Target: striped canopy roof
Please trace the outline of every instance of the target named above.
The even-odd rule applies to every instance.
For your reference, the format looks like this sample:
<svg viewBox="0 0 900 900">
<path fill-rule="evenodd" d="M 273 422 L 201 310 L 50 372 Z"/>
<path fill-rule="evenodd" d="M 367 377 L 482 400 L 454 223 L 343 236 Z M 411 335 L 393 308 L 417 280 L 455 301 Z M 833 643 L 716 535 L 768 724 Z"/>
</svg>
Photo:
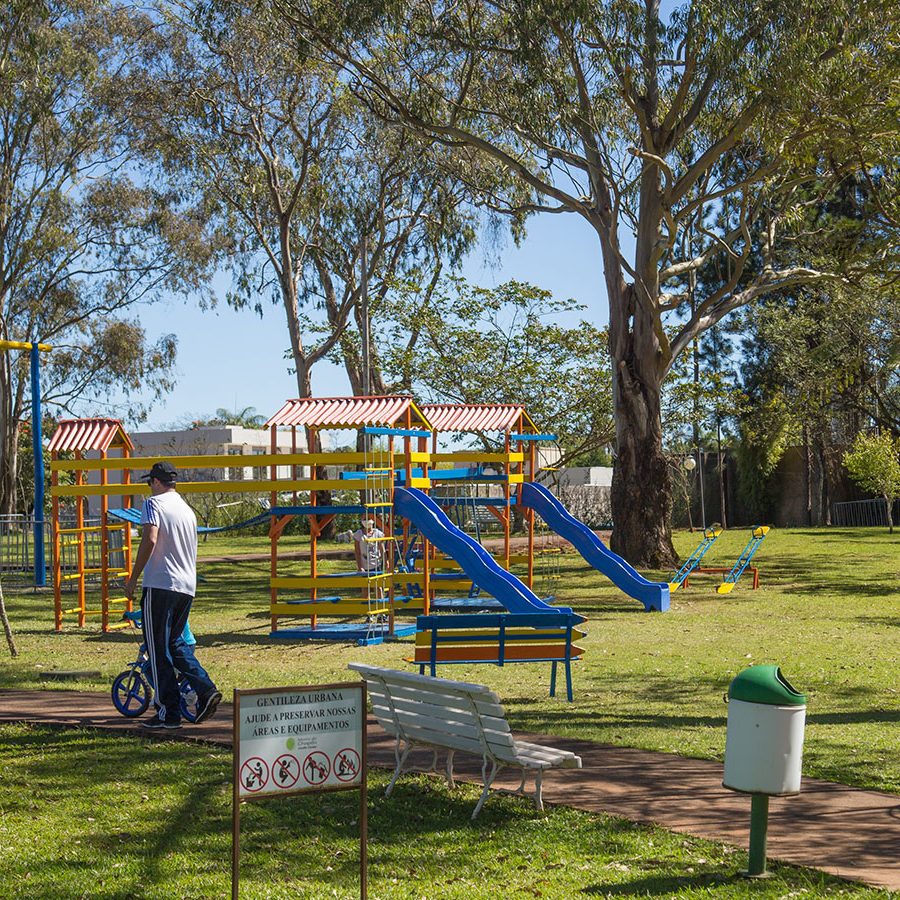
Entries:
<svg viewBox="0 0 900 900">
<path fill-rule="evenodd" d="M 421 410 L 435 431 L 466 432 L 493 431 L 521 431 L 521 433 L 537 433 L 538 429 L 522 405 L 516 404 L 423 404 Z"/>
<path fill-rule="evenodd" d="M 104 452 L 111 448 L 123 448 L 129 451 L 133 450 L 133 443 L 123 428 L 120 420 L 103 418 L 87 418 L 60 420 L 47 448 L 52 452 L 97 451 Z"/>
<path fill-rule="evenodd" d="M 368 426 L 432 428 L 426 418 L 410 396 L 366 396 L 360 397 L 309 398 L 289 400 L 265 423 L 265 427 L 278 426 L 302 426 L 320 428 L 356 428 Z"/>
</svg>

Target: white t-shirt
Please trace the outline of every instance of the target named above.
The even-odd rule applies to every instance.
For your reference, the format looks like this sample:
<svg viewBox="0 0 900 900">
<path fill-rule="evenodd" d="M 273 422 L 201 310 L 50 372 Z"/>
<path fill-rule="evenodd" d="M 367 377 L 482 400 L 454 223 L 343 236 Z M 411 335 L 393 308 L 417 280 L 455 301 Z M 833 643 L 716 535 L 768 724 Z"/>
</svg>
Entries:
<svg viewBox="0 0 900 900">
<path fill-rule="evenodd" d="M 141 514 L 141 525 L 156 525 L 158 529 L 157 542 L 143 572 L 143 587 L 160 588 L 194 596 L 196 589 L 197 528 L 195 514 L 177 491 L 168 491 L 151 497 L 144 501 Z"/>
<path fill-rule="evenodd" d="M 379 528 L 374 528 L 368 533 L 362 528 L 353 533 L 353 538 L 360 546 L 364 571 L 372 572 L 381 568 L 383 555 L 382 544 L 377 539 L 384 538 L 384 534 Z"/>
</svg>

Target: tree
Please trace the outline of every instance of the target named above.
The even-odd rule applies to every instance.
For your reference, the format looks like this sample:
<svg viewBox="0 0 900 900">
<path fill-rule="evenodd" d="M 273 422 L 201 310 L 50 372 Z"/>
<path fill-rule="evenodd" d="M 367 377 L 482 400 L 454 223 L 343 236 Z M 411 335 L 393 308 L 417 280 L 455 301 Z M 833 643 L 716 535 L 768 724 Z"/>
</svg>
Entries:
<svg viewBox="0 0 900 900">
<path fill-rule="evenodd" d="M 312 367 L 335 350 L 341 351 L 354 391 L 362 394 L 365 381 L 359 343 L 348 336 L 355 326 L 362 331 L 363 267 L 367 291 L 375 303 L 395 281 L 440 267 L 444 259 L 457 259 L 472 237 L 458 191 L 440 172 L 422 167 L 422 140 L 384 128 L 351 94 L 335 66 L 313 57 L 277 29 L 270 15 L 256 4 L 172 0 L 158 4 L 162 27 L 148 38 L 147 53 L 160 73 L 159 89 L 146 106 L 146 128 L 155 134 L 155 145 L 171 183 L 200 202 L 227 242 L 222 259 L 231 272 L 230 304 L 262 312 L 269 301 L 283 307 L 299 397 L 310 397 Z"/>
<path fill-rule="evenodd" d="M 217 408 L 213 416 L 203 416 L 193 419 L 190 423 L 190 427 L 195 429 L 205 427 L 234 425 L 250 429 L 261 429 L 265 421 L 265 416 L 257 413 L 255 407 L 249 406 L 239 410 L 231 411 L 225 408 Z"/>
<path fill-rule="evenodd" d="M 548 292 L 530 284 L 511 281 L 492 289 L 473 286 L 460 277 L 442 281 L 431 304 L 424 306 L 415 299 L 408 303 L 398 297 L 391 312 L 392 321 L 379 340 L 387 349 L 384 359 L 386 372 L 393 380 L 392 389 L 424 395 L 431 403 L 522 403 L 539 426 L 556 433 L 564 451 L 563 465 L 610 444 L 613 434 L 609 369 L 596 364 L 598 348 L 603 346 L 605 334 L 582 320 L 565 327 L 560 321 L 583 312 L 573 301 L 558 301 Z"/>
<path fill-rule="evenodd" d="M 733 438 L 733 429 L 747 399 L 739 387 L 732 344 L 722 324 L 710 329 L 696 341 L 689 358 L 684 356 L 673 364 L 665 385 L 663 415 L 664 432 L 674 438 L 682 459 L 685 446 L 694 459 L 702 465 L 703 457 L 697 460 L 696 454 L 704 448 L 716 447 L 719 494 L 719 525 L 728 528 L 725 475 L 725 449 Z M 683 492 L 688 485 L 679 466 L 670 467 L 676 484 Z"/>
<path fill-rule="evenodd" d="M 900 436 L 893 436 L 887 433 L 872 434 L 861 432 L 857 437 L 852 447 L 843 457 L 844 464 L 853 480 L 864 490 L 878 495 L 885 500 L 886 511 L 889 533 L 893 533 L 892 507 L 895 500 L 900 499 Z"/>
<path fill-rule="evenodd" d="M 50 343 L 55 349 L 44 360 L 42 394 L 46 406 L 71 411 L 78 400 L 104 400 L 141 389 L 159 393 L 168 387 L 168 372 L 174 360 L 175 340 L 169 336 L 152 345 L 137 321 L 124 315 L 129 308 L 203 281 L 207 248 L 202 221 L 170 194 L 157 190 L 150 179 L 134 177 L 137 150 L 128 133 L 128 84 L 147 80 L 131 62 L 138 35 L 150 25 L 145 17 L 106 0 L 12 0 L 0 13 L 0 339 Z M 0 352 L 0 514 L 13 511 L 18 465 L 17 436 L 27 407 L 29 387 L 27 355 Z M 140 416 L 140 406 L 129 410 Z"/>
<path fill-rule="evenodd" d="M 862 428 L 871 422 L 887 430 L 900 430 L 898 395 L 900 368 L 896 350 L 900 327 L 900 309 L 891 295 L 874 289 L 866 279 L 861 285 L 799 290 L 781 297 L 773 296 L 747 312 L 743 318 L 743 350 L 742 379 L 750 401 L 742 417 L 741 430 L 759 451 L 768 444 L 782 452 L 791 445 L 804 447 L 809 525 L 828 521 L 833 486 L 839 481 L 842 454 Z M 769 474 L 778 460 L 766 453 L 755 455 L 742 454 L 744 465 L 755 458 Z M 745 480 L 759 481 L 758 490 L 764 491 L 764 469 L 752 466 L 741 473 Z M 771 440 L 765 436 L 770 427 Z"/>
<path fill-rule="evenodd" d="M 14 636 L 8 617 L 3 596 L 2 583 L 0 579 L 0 621 L 2 623 L 11 656 L 15 658 L 18 654 Z"/>
<path fill-rule="evenodd" d="M 895 4 L 814 1 L 812 8 L 778 0 L 761 4 L 744 0 L 727 4 L 693 0 L 664 17 L 659 0 L 559 4 L 550 0 L 508 6 L 488 0 L 466 0 L 452 5 L 420 0 L 395 5 L 272 0 L 301 41 L 310 35 L 358 81 L 358 93 L 385 118 L 456 151 L 455 160 L 487 205 L 510 215 L 518 228 L 530 213 L 572 213 L 582 216 L 597 233 L 610 312 L 609 337 L 618 446 L 611 499 L 615 524 L 611 545 L 636 564 L 664 568 L 675 562 L 669 527 L 671 496 L 662 444 L 661 392 L 666 373 L 696 338 L 734 310 L 787 286 L 820 281 L 837 274 L 781 258 L 777 236 L 790 225 L 797 184 L 814 183 L 827 192 L 818 164 L 830 138 L 827 124 L 847 86 L 859 87 L 854 60 L 864 53 L 876 69 L 896 30 Z M 723 279 L 692 302 L 684 280 L 717 259 Z M 880 97 L 856 90 L 859 104 L 869 110 Z M 498 168 L 510 175 L 513 183 L 497 180 Z M 685 230 L 694 229 L 696 241 L 682 241 Z M 665 324 L 680 323 L 670 336 Z M 874 91 L 875 78 L 862 82 Z"/>
</svg>

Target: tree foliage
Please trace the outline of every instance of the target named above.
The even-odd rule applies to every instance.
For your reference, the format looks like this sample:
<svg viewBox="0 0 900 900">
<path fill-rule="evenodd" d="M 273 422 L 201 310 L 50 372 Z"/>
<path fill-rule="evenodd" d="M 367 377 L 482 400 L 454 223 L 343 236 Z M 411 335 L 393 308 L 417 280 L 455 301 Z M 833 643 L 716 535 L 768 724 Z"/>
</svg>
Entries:
<svg viewBox="0 0 900 900">
<path fill-rule="evenodd" d="M 146 83 L 146 74 L 134 62 L 139 37 L 151 24 L 142 14 L 106 0 L 11 0 L 0 13 L 0 339 L 49 343 L 55 348 L 44 364 L 46 405 L 71 411 L 76 401 L 126 397 L 139 388 L 152 394 L 166 388 L 176 340 L 169 336 L 152 346 L 138 322 L 122 313 L 137 304 L 202 283 L 208 259 L 203 219 L 136 171 L 139 144 L 129 118 L 134 84 Z M 2 353 L 0 361 L 0 512 L 12 510 L 17 466 L 17 432 L 26 410 L 29 391 L 27 354 Z"/>
<path fill-rule="evenodd" d="M 395 4 L 272 0 L 298 36 L 309 37 L 346 66 L 359 94 L 382 116 L 454 151 L 454 161 L 487 206 L 510 214 L 516 228 L 533 212 L 570 213 L 583 217 L 597 233 L 610 311 L 609 341 L 617 432 L 617 461 L 613 484 L 614 546 L 636 563 L 664 567 L 675 559 L 667 522 L 671 504 L 662 438 L 660 393 L 665 375 L 694 339 L 734 310 L 784 288 L 847 276 L 783 255 L 779 234 L 797 228 L 798 185 L 812 185 L 825 194 L 846 174 L 850 159 L 835 159 L 822 178 L 834 120 L 868 129 L 873 124 L 843 102 L 852 87 L 858 110 L 875 111 L 882 93 L 878 78 L 857 79 L 857 62 L 865 57 L 874 76 L 889 52 L 883 38 L 896 32 L 897 6 L 880 0 L 812 3 L 693 0 L 664 15 L 659 2 L 536 2 L 508 5 L 486 0 L 466 0 L 451 5 L 425 0 Z M 714 262 L 722 277 L 693 298 L 685 280 Z M 884 142 L 874 142 L 866 167 L 884 159 Z"/>
<path fill-rule="evenodd" d="M 512 403 L 524 405 L 539 428 L 556 433 L 565 458 L 570 463 L 609 444 L 613 436 L 609 367 L 597 363 L 607 335 L 587 322 L 575 319 L 584 310 L 572 301 L 555 300 L 549 292 L 524 282 L 510 281 L 492 289 L 469 285 L 462 277 L 443 280 L 429 305 L 398 295 L 390 312 L 391 321 L 380 340 L 387 349 L 383 362 L 395 389 L 414 392 L 433 402 L 474 403 Z"/>
<path fill-rule="evenodd" d="M 843 461 L 851 477 L 863 490 L 876 494 L 885 500 L 889 530 L 893 533 L 892 507 L 895 500 L 900 498 L 900 436 L 894 436 L 885 432 L 875 434 L 859 432 L 850 450 L 844 454 Z"/>
<path fill-rule="evenodd" d="M 474 235 L 455 186 L 436 168 L 422 165 L 422 140 L 384 128 L 354 97 L 336 67 L 310 55 L 304 45 L 283 34 L 260 4 L 163 0 L 157 5 L 162 25 L 148 40 L 147 52 L 162 75 L 147 108 L 147 128 L 156 135 L 156 147 L 171 182 L 199 201 L 223 238 L 221 261 L 231 274 L 228 302 L 262 312 L 271 302 L 283 307 L 299 395 L 310 396 L 312 367 L 335 350 L 341 351 L 354 391 L 361 393 L 364 379 L 359 340 L 351 335 L 362 328 L 363 268 L 367 290 L 376 304 L 397 278 L 431 278 L 431 271 L 458 257 Z"/>
</svg>

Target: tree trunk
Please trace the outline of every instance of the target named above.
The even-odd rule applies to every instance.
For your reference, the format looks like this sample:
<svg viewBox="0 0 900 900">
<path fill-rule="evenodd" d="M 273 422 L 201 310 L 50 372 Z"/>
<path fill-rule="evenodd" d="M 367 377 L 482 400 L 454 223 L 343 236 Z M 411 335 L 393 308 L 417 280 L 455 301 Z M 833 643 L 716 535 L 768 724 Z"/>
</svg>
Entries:
<svg viewBox="0 0 900 900">
<path fill-rule="evenodd" d="M 813 501 L 812 496 L 813 492 L 812 483 L 812 451 L 810 443 L 809 432 L 808 427 L 804 425 L 803 432 L 804 454 L 804 471 L 806 502 L 806 523 L 809 528 L 813 525 L 812 514 Z"/>
<path fill-rule="evenodd" d="M 893 534 L 893 498 L 889 496 L 885 495 L 886 510 L 886 514 L 889 530 L 889 534 Z"/>
<path fill-rule="evenodd" d="M 12 515 L 17 512 L 16 493 L 16 486 L 18 470 L 18 424 L 12 416 L 4 424 L 0 437 L 0 515 Z"/>
<path fill-rule="evenodd" d="M 0 582 L 0 619 L 3 625 L 7 641 L 10 651 L 12 657 L 17 657 L 18 653 L 13 634 L 8 618 L 5 605 L 2 587 L 2 582 Z"/>
<path fill-rule="evenodd" d="M 661 403 L 662 374 L 657 367 L 658 345 L 655 333 L 640 304 L 635 304 L 632 286 L 624 286 L 618 303 L 610 302 L 610 344 L 613 366 L 613 398 L 615 415 L 617 448 L 611 490 L 611 501 L 614 526 L 610 543 L 612 549 L 637 567 L 663 569 L 673 568 L 678 559 L 672 544 L 670 527 L 672 504 L 668 462 L 662 448 Z"/>
<path fill-rule="evenodd" d="M 720 511 L 721 518 L 720 523 L 723 529 L 728 529 L 726 508 L 725 465 L 725 460 L 722 448 L 721 435 L 721 424 L 717 420 L 717 456 L 719 483 Z"/>
</svg>

